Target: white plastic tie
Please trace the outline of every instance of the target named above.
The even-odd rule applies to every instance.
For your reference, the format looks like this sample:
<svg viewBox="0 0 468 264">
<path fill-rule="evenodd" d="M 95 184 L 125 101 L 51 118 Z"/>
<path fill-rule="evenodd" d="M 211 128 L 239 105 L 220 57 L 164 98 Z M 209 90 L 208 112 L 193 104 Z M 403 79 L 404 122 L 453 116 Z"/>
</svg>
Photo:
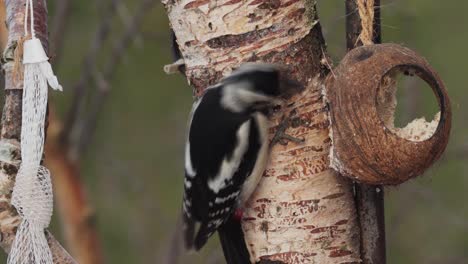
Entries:
<svg viewBox="0 0 468 264">
<path fill-rule="evenodd" d="M 41 41 L 37 38 L 31 38 L 33 39 L 26 40 L 23 45 L 24 49 L 23 58 L 23 64 L 28 64 L 44 62 L 48 61 L 48 58 L 43 48 Z"/>
</svg>

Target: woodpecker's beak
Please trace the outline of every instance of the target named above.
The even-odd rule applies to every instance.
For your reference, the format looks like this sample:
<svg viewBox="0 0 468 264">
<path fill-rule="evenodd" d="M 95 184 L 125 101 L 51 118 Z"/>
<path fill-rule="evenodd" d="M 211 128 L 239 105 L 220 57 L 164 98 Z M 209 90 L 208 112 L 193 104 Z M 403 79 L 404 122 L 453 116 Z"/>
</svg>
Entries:
<svg viewBox="0 0 468 264">
<path fill-rule="evenodd" d="M 279 90 L 280 88 L 281 97 L 285 99 L 288 99 L 294 95 L 304 90 L 304 86 L 299 82 L 295 80 L 285 77 L 280 79 L 280 85 Z"/>
</svg>

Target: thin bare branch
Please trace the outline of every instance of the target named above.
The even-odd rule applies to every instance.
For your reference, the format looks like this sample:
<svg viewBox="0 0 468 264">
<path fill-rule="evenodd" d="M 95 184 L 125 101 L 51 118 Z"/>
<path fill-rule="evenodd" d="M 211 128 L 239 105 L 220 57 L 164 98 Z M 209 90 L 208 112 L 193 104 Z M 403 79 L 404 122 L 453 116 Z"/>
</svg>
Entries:
<svg viewBox="0 0 468 264">
<path fill-rule="evenodd" d="M 97 93 L 93 97 L 88 113 L 84 120 L 83 126 L 77 130 L 82 132 L 76 146 L 75 144 L 71 150 L 72 156 L 80 156 L 86 149 L 95 131 L 98 118 L 110 90 L 110 86 L 107 83 L 112 79 L 115 72 L 129 46 L 133 43 L 135 36 L 139 34 L 141 25 L 146 14 L 150 11 L 157 1 L 155 0 L 143 0 L 135 12 L 130 22 L 127 26 L 121 37 L 115 41 L 107 62 L 104 67 L 103 74 L 98 74 L 99 78 L 96 79 Z"/>
<path fill-rule="evenodd" d="M 174 264 L 179 263 L 180 257 L 182 255 L 184 248 L 183 250 L 182 229 L 183 231 L 182 225 L 182 221 L 181 217 L 179 217 L 175 225 L 171 234 L 165 242 L 167 243 L 161 243 L 166 246 L 167 250 L 165 252 L 162 256 L 162 260 L 157 263 L 168 264 Z"/>
<path fill-rule="evenodd" d="M 73 94 L 71 106 L 67 114 L 67 116 L 61 136 L 62 143 L 69 144 L 70 142 L 71 133 L 74 127 L 83 107 L 86 93 L 86 89 L 92 77 L 93 72 L 96 70 L 96 59 L 98 54 L 109 35 L 113 19 L 117 11 L 117 7 L 121 0 L 112 0 L 109 7 L 108 13 L 103 18 L 96 32 L 88 53 L 85 58 L 82 69 L 80 78 L 77 84 L 72 87 Z"/>
<path fill-rule="evenodd" d="M 121 2 L 118 8 L 118 13 L 119 17 L 122 22 L 124 26 L 131 24 L 132 20 L 132 16 L 128 8 L 124 2 Z M 136 45 L 139 48 L 143 46 L 143 40 L 141 32 L 137 32 L 139 33 L 134 37 L 134 42 Z"/>
<path fill-rule="evenodd" d="M 63 47 L 64 39 L 69 20 L 71 8 L 71 0 L 55 0 L 56 9 L 55 13 L 52 19 L 51 28 L 52 29 L 50 34 L 51 44 L 51 49 L 53 54 L 54 64 L 55 65 L 59 64 Z"/>
</svg>

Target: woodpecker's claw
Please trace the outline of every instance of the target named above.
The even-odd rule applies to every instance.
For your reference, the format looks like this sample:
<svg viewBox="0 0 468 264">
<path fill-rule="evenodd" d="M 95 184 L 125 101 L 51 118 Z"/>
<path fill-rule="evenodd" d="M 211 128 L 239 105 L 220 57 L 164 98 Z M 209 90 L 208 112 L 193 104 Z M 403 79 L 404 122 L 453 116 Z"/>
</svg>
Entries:
<svg viewBox="0 0 468 264">
<path fill-rule="evenodd" d="M 285 132 L 290 126 L 291 117 L 289 116 L 288 116 L 284 118 L 283 119 L 279 125 L 272 140 L 270 144 L 270 148 L 271 147 L 278 143 L 282 145 L 287 145 L 287 141 L 291 141 L 299 144 L 304 142 L 306 140 L 303 138 L 297 138 L 290 135 Z"/>
</svg>

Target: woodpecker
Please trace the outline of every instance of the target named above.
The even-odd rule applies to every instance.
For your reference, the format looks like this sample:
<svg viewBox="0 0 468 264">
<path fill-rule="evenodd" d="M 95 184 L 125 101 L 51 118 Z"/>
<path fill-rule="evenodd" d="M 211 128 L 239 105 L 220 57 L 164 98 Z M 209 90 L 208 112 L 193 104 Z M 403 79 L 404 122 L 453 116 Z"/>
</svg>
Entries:
<svg viewBox="0 0 468 264">
<path fill-rule="evenodd" d="M 246 248 L 240 223 L 241 218 L 239 213 L 255 189 L 263 173 L 269 156 L 267 111 L 301 89 L 300 83 L 290 79 L 276 65 L 261 63 L 249 63 L 241 66 L 217 84 L 206 89 L 203 95 L 194 103 L 189 117 L 188 130 L 185 149 L 185 171 L 183 205 L 184 235 L 186 247 L 197 251 L 201 249 L 214 232 L 218 231 L 225 256 L 228 263 L 250 263 L 249 254 Z"/>
</svg>

